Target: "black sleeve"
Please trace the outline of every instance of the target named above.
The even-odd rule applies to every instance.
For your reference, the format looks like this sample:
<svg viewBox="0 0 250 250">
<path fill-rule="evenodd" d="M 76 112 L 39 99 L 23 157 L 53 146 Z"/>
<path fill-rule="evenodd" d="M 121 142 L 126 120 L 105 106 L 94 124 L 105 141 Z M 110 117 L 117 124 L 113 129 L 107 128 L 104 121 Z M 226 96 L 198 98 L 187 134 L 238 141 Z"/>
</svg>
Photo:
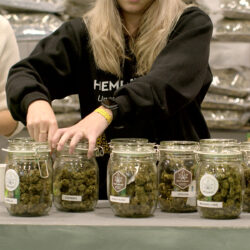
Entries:
<svg viewBox="0 0 250 250">
<path fill-rule="evenodd" d="M 84 26 L 81 19 L 75 19 L 65 23 L 53 33 L 51 35 L 40 41 L 29 57 L 22 60 L 13 66 L 9 73 L 8 81 L 6 87 L 7 98 L 8 106 L 14 119 L 22 121 L 25 125 L 28 106 L 35 100 L 45 100 L 50 103 L 53 99 L 57 99 L 62 98 L 68 95 L 77 93 L 77 81 L 75 72 L 79 66 L 80 58 L 82 55 L 81 49 L 84 42 L 81 38 L 81 34 L 84 35 Z"/>
<path fill-rule="evenodd" d="M 208 63 L 211 37 L 213 25 L 209 17 L 197 7 L 192 7 L 184 11 L 169 39 L 169 42 L 156 59 L 149 73 L 142 77 L 138 78 L 131 83 L 123 86 L 115 92 L 116 101 L 119 106 L 119 110 L 116 121 L 136 113 L 147 113 L 144 115 L 151 115 L 146 111 L 153 107 L 158 109 L 164 113 L 166 117 L 173 115 L 195 99 L 201 90 L 204 84 L 208 69 Z"/>
</svg>

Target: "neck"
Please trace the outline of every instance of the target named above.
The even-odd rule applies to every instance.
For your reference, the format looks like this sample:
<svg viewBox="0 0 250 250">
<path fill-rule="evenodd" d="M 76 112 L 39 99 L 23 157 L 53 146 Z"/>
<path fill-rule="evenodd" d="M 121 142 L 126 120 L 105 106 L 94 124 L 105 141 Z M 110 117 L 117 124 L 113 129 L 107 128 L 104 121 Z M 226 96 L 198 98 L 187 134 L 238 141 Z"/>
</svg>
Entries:
<svg viewBox="0 0 250 250">
<path fill-rule="evenodd" d="M 125 22 L 125 26 L 129 35 L 131 36 L 135 36 L 137 29 L 138 29 L 141 17 L 141 15 L 137 15 L 129 13 L 123 13 L 124 20 Z"/>
</svg>

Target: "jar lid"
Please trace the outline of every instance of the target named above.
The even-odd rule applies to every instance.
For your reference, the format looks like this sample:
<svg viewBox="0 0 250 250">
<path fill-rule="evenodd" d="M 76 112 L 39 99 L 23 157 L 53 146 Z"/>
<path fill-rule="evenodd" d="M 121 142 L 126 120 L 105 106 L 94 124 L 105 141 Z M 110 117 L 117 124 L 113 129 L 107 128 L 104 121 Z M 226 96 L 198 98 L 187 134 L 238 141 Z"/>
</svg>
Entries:
<svg viewBox="0 0 250 250">
<path fill-rule="evenodd" d="M 241 151 L 250 151 L 250 141 L 245 141 L 247 142 L 242 142 L 240 143 L 240 147 Z"/>
<path fill-rule="evenodd" d="M 76 146 L 74 152 L 76 154 L 87 154 L 89 146 L 88 140 L 81 140 Z M 94 149 L 94 153 L 96 157 L 102 156 L 104 155 L 103 148 L 101 147 L 97 147 Z M 70 142 L 67 142 L 64 146 L 64 148 L 62 152 L 60 153 L 63 154 L 68 155 L 69 153 Z"/>
<path fill-rule="evenodd" d="M 148 139 L 144 138 L 113 138 L 115 139 L 111 139 L 111 141 L 109 143 L 109 147 L 110 147 L 112 151 L 113 149 L 116 145 L 121 145 L 138 144 L 143 144 L 148 143 Z"/>
<path fill-rule="evenodd" d="M 75 150 L 80 151 L 88 151 L 89 144 L 87 140 L 86 141 L 82 141 L 77 144 L 75 148 Z M 69 146 L 69 145 L 70 144 L 66 145 Z"/>
<path fill-rule="evenodd" d="M 237 139 L 233 139 L 229 138 L 230 139 L 224 138 L 211 138 L 207 139 L 202 139 L 198 142 L 201 144 L 221 144 L 219 143 L 223 144 L 236 143 L 238 142 Z"/>
<path fill-rule="evenodd" d="M 78 142 L 76 146 L 75 147 L 74 153 L 75 151 L 75 153 L 79 152 L 77 153 L 87 152 L 88 150 L 88 142 L 87 140 L 85 141 L 86 140 Z M 63 153 L 64 151 L 64 153 L 69 151 L 70 143 L 71 142 L 67 142 L 64 146 Z"/>
<path fill-rule="evenodd" d="M 224 150 L 220 150 L 206 151 L 195 151 L 195 152 L 199 157 L 204 158 L 220 158 L 224 159 L 229 158 L 241 158 L 242 154 L 239 150 L 229 150 L 225 148 Z"/>
<path fill-rule="evenodd" d="M 35 142 L 36 146 L 36 152 L 41 153 L 47 153 L 51 151 L 49 146 L 48 142 Z"/>
<path fill-rule="evenodd" d="M 8 143 L 9 145 L 13 145 L 21 143 L 23 144 L 24 143 L 35 142 L 34 139 L 33 139 L 30 137 L 15 137 L 17 138 L 8 139 Z"/>
<path fill-rule="evenodd" d="M 148 141 L 148 139 L 146 138 L 114 138 L 112 139 L 111 139 L 110 143 L 121 143 L 128 142 L 135 143 L 140 142 L 138 143 L 142 142 L 147 143 Z"/>
<path fill-rule="evenodd" d="M 125 143 L 123 144 L 115 144 L 112 151 L 113 153 L 126 156 L 145 156 L 149 155 L 156 154 L 156 144 L 154 143 L 145 143 L 141 144 L 135 143 Z"/>
<path fill-rule="evenodd" d="M 5 151 L 9 153 L 22 154 L 28 154 L 47 153 L 51 151 L 47 142 L 36 142 L 32 139 L 28 137 L 20 137 L 18 138 L 17 138 L 9 140 L 9 144 L 7 149 L 3 149 L 1 150 Z"/>
<path fill-rule="evenodd" d="M 203 143 L 199 145 L 199 149 L 198 151 L 206 153 L 211 153 L 220 154 L 220 153 L 229 155 L 231 151 L 232 153 L 236 152 L 240 152 L 240 145 L 239 143 L 235 143 L 231 142 L 229 143 Z"/>
<path fill-rule="evenodd" d="M 173 153 L 178 154 L 188 153 L 188 154 L 192 153 L 196 150 L 198 150 L 198 142 L 194 141 L 161 141 L 160 144 L 159 150 Z"/>
</svg>

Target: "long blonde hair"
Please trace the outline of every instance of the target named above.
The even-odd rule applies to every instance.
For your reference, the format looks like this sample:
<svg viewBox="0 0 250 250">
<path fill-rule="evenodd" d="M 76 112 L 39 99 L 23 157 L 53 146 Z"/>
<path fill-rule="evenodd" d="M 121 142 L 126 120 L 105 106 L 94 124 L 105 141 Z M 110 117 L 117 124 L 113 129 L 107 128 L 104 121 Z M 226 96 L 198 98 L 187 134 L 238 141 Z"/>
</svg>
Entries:
<svg viewBox="0 0 250 250">
<path fill-rule="evenodd" d="M 96 0 L 95 7 L 85 14 L 83 18 L 87 26 L 90 36 L 90 46 L 92 50 L 97 67 L 104 71 L 111 73 L 121 78 L 122 76 L 121 66 L 127 56 L 125 53 L 125 48 L 124 25 L 116 0 Z M 140 24 L 135 39 L 130 38 L 130 50 L 134 53 L 137 62 L 136 69 L 136 75 L 139 76 L 143 75 L 150 71 L 153 63 L 161 51 L 166 45 L 170 34 L 187 5 L 180 0 L 154 0 L 149 8 L 144 13 L 140 21 Z"/>
</svg>

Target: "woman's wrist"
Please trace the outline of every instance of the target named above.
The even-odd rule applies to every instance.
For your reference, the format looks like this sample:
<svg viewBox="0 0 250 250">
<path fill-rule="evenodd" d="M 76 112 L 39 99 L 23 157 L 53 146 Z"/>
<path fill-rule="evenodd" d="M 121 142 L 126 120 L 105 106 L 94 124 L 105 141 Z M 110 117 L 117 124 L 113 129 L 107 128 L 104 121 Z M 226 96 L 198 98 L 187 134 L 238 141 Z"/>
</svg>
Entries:
<svg viewBox="0 0 250 250">
<path fill-rule="evenodd" d="M 108 97 L 110 98 L 103 99 L 101 103 L 102 107 L 103 107 L 111 111 L 112 113 L 113 119 L 111 120 L 115 121 L 117 116 L 119 107 L 114 97 Z"/>
<path fill-rule="evenodd" d="M 94 112 L 96 112 L 103 116 L 106 120 L 108 124 L 109 126 L 112 121 L 113 119 L 113 114 L 111 110 L 102 106 L 98 107 Z"/>
</svg>

